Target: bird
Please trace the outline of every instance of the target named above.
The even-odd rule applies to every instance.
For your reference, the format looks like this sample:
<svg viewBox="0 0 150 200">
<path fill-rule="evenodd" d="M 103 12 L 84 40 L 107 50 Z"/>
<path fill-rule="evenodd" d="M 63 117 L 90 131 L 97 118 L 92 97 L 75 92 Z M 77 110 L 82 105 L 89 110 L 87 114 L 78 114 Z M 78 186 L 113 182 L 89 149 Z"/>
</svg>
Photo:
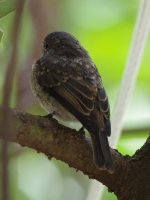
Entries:
<svg viewBox="0 0 150 200">
<path fill-rule="evenodd" d="M 30 82 L 31 82 L 31 89 L 41 105 L 49 114 L 65 122 L 80 122 L 85 129 L 89 132 L 91 139 L 93 158 L 96 167 L 102 170 L 106 170 L 112 174 L 114 170 L 113 163 L 109 145 L 108 138 L 111 134 L 110 111 L 109 103 L 107 95 L 102 82 L 102 79 L 96 67 L 88 53 L 76 38 L 71 34 L 66 32 L 56 31 L 48 34 L 43 41 L 42 55 L 32 66 Z"/>
</svg>

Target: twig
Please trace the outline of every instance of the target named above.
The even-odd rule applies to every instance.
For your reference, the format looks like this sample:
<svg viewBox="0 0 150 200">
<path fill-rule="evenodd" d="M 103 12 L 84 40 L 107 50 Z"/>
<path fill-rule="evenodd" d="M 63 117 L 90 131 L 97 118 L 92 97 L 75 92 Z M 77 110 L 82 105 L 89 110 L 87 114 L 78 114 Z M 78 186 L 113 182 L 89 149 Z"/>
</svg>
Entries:
<svg viewBox="0 0 150 200">
<path fill-rule="evenodd" d="M 17 51 L 18 37 L 19 34 L 21 17 L 24 3 L 24 1 L 18 1 L 15 18 L 14 17 L 14 22 L 12 30 L 13 30 L 12 35 L 12 46 L 13 46 L 9 62 L 7 65 L 6 69 L 7 69 L 4 83 L 3 92 L 3 98 L 2 103 L 3 107 L 2 112 L 2 119 L 0 124 L 1 130 L 1 135 L 7 135 L 10 131 L 10 123 L 9 119 L 10 119 L 8 107 L 9 106 L 12 88 L 13 79 L 16 66 Z M 8 177 L 9 179 L 8 170 L 9 157 L 8 154 L 8 145 L 7 141 L 3 141 L 2 146 L 2 181 L 2 200 L 8 200 L 9 198 L 9 191 L 8 182 L 9 184 Z"/>
<path fill-rule="evenodd" d="M 112 122 L 112 131 L 111 144 L 113 147 L 117 144 L 123 127 L 124 119 L 126 113 L 129 105 L 131 101 L 132 95 L 136 81 L 144 51 L 144 50 L 147 40 L 150 27 L 150 1 L 148 0 L 141 0 L 141 3 L 136 23 L 132 41 L 129 53 L 127 62 L 120 89 L 120 91 L 117 98 L 115 109 L 113 113 Z"/>
<path fill-rule="evenodd" d="M 29 86 L 30 81 L 29 78 L 30 78 L 29 74 L 31 73 L 31 67 L 34 61 L 38 58 L 41 53 L 42 42 L 44 37 L 50 32 L 50 31 L 55 30 L 55 24 L 57 20 L 57 7 L 56 1 L 54 2 L 48 0 L 44 0 L 44 2 L 40 0 L 31 0 L 33 1 L 28 1 L 28 7 L 30 16 L 31 14 L 31 19 L 34 37 L 32 37 L 31 43 L 31 47 L 25 59 L 21 65 L 21 69 L 19 73 L 18 80 L 19 84 L 17 90 L 17 108 L 21 108 L 21 109 L 25 110 L 30 107 L 34 104 L 35 104 L 35 99 L 30 89 L 30 84 Z"/>
</svg>

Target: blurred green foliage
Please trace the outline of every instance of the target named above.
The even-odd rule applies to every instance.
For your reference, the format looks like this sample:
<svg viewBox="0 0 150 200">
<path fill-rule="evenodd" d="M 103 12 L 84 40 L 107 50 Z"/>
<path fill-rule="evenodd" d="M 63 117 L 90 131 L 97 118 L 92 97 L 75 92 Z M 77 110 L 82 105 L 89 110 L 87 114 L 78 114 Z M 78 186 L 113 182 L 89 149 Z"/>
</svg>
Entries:
<svg viewBox="0 0 150 200">
<path fill-rule="evenodd" d="M 14 10 L 15 10 L 16 6 L 17 0 L 4 0 L 0 2 L 0 18 L 4 17 L 5 16 Z"/>
<path fill-rule="evenodd" d="M 2 38 L 3 33 L 2 29 L 1 31 L 0 29 L 0 43 Z"/>
<path fill-rule="evenodd" d="M 64 0 L 57 2 L 58 10 L 58 18 L 54 30 L 60 30 L 69 32 L 76 36 L 88 51 L 98 68 L 100 72 L 109 97 L 112 111 L 114 106 L 116 97 L 122 77 L 129 49 L 139 4 L 138 0 L 88 0 Z M 49 161 L 44 155 L 40 155 L 31 150 L 25 148 L 24 152 L 17 156 L 12 158 L 10 163 L 11 187 L 11 199 L 18 200 L 38 199 L 51 200 L 76 200 L 85 200 L 88 190 L 90 180 L 80 172 L 76 172 L 63 163 L 55 160 Z M 126 116 L 126 121 L 125 126 L 129 127 L 135 127 L 149 123 L 150 117 L 150 101 L 149 82 L 150 84 L 149 62 L 150 42 L 148 41 L 145 51 L 143 60 L 130 107 Z M 11 13 L 0 20 L 0 27 L 4 33 L 0 47 L 0 58 L 1 62 L 0 71 L 0 89 L 1 91 L 5 72 L 5 67 L 9 59 L 11 48 L 11 39 L 10 35 L 12 26 L 12 20 L 15 13 Z M 23 16 L 22 28 L 19 43 L 19 63 L 27 57 L 34 35 L 33 27 L 30 14 L 26 3 L 25 10 Z M 118 149 L 124 154 L 132 155 L 144 142 L 148 132 L 144 131 L 141 133 L 124 133 L 122 136 L 118 145 Z M 16 7 L 15 0 L 0 2 L 0 18 L 12 11 Z M 44 112 L 37 104 L 26 109 L 30 112 L 38 113 L 43 114 Z M 107 192 L 107 189 L 102 200 L 113 200 L 117 198 L 114 195 Z M 16 85 L 13 90 L 12 106 L 16 106 Z M 50 0 L 49 7 L 53 3 Z M 18 152 L 21 148 L 17 146 Z M 0 100 L 3 94 L 0 93 Z M 16 79 L 16 84 L 19 84 Z M 0 39 L 2 34 L 0 33 Z M 18 70 L 22 67 L 20 66 Z"/>
</svg>

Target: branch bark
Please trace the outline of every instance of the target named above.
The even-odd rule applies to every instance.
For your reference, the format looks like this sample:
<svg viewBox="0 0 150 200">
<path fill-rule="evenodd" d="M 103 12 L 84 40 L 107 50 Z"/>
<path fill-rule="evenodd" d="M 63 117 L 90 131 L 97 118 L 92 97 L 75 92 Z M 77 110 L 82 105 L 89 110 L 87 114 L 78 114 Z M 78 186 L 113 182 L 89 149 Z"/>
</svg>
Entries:
<svg viewBox="0 0 150 200">
<path fill-rule="evenodd" d="M 150 137 L 148 137 L 147 141 L 140 150 L 137 151 L 132 157 L 128 156 L 124 156 L 115 150 L 111 150 L 115 168 L 114 174 L 110 174 L 106 171 L 99 171 L 94 164 L 92 156 L 92 152 L 91 148 L 90 139 L 81 134 L 75 130 L 68 128 L 60 124 L 54 119 L 48 119 L 44 117 L 36 116 L 11 109 L 10 111 L 11 115 L 12 132 L 6 136 L 4 135 L 0 135 L 0 138 L 11 142 L 15 142 L 23 146 L 26 146 L 34 149 L 38 152 L 42 152 L 50 159 L 54 157 L 67 163 L 69 166 L 81 171 L 90 178 L 95 179 L 101 182 L 108 187 L 109 191 L 114 192 L 117 196 L 119 200 L 135 199 L 138 200 L 149 199 L 150 195 L 150 172 L 149 168 L 150 164 Z M 0 120 L 2 119 L 1 112 L 2 109 L 0 107 Z"/>
</svg>

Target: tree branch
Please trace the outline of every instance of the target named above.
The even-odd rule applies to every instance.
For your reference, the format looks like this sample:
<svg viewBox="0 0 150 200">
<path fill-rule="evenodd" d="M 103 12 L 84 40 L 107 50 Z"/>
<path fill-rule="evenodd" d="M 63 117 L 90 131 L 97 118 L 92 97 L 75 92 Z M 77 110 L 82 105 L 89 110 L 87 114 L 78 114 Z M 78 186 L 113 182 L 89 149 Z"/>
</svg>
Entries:
<svg viewBox="0 0 150 200">
<path fill-rule="evenodd" d="M 122 155 L 115 150 L 111 150 L 115 168 L 114 174 L 110 174 L 106 171 L 101 171 L 94 165 L 90 141 L 89 139 L 75 130 L 71 129 L 59 124 L 55 119 L 49 119 L 17 111 L 12 109 L 10 110 L 11 114 L 12 133 L 7 135 L 6 139 L 4 134 L 0 136 L 1 139 L 5 139 L 11 142 L 15 142 L 23 146 L 26 146 L 34 149 L 38 152 L 42 152 L 50 159 L 54 157 L 67 163 L 69 166 L 81 171 L 88 176 L 101 182 L 108 187 L 109 190 L 114 192 L 120 200 L 131 199 L 131 190 L 135 193 L 137 193 L 136 200 L 140 199 L 139 194 L 140 189 L 144 190 L 142 193 L 142 198 L 144 194 L 149 193 L 150 197 L 150 172 L 149 168 L 150 164 L 150 137 L 147 141 L 143 147 L 139 150 L 131 157 Z M 148 186 L 140 188 L 140 184 L 139 180 L 142 180 L 142 183 Z M 1 107 L 0 110 L 0 121 L 2 117 L 1 114 Z M 138 191 L 135 192 L 134 188 L 137 190 L 138 186 Z"/>
</svg>

